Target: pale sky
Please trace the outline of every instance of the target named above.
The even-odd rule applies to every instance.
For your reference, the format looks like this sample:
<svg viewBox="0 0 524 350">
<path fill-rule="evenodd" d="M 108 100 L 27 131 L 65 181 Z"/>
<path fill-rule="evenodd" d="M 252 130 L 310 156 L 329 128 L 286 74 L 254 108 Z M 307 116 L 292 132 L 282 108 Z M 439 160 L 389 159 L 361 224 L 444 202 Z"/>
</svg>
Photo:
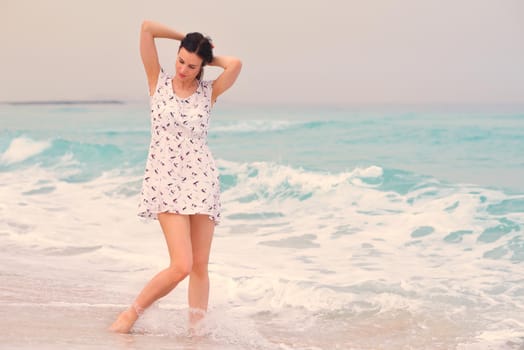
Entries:
<svg viewBox="0 0 524 350">
<path fill-rule="evenodd" d="M 326 0 L 322 1 L 276 0 L 253 1 L 229 0 L 170 1 L 164 0 L 96 0 L 86 1 L 64 0 L 0 0 L 0 101 L 83 99 L 147 100 L 147 87 L 138 49 L 139 28 L 143 19 L 158 20 L 182 32 L 201 31 L 213 37 L 216 48 L 215 54 L 239 56 L 243 62 L 243 70 L 236 85 L 222 97 L 228 102 L 262 104 L 338 104 L 470 103 L 491 104 L 524 103 L 524 0 Z M 173 71 L 178 42 L 163 39 L 158 42 L 161 63 L 169 73 Z M 206 72 L 207 79 L 217 75 L 214 68 Z"/>
</svg>

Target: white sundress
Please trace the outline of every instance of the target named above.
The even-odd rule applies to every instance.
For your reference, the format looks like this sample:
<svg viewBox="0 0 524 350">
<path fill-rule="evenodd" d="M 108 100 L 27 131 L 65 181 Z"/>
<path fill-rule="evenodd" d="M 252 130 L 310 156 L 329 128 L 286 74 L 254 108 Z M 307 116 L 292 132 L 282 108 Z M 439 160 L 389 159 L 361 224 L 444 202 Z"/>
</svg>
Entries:
<svg viewBox="0 0 524 350">
<path fill-rule="evenodd" d="M 218 172 L 214 159 L 207 145 L 207 138 L 211 107 L 212 81 L 200 81 L 197 90 L 190 96 L 186 98 L 180 98 L 174 93 L 172 85 L 172 77 L 168 75 L 161 68 L 156 89 L 150 99 L 151 109 L 151 139 L 138 207 L 138 215 L 145 218 L 157 219 L 157 213 L 168 212 L 188 215 L 195 214 L 206 214 L 218 225 L 220 218 L 220 190 Z"/>
</svg>

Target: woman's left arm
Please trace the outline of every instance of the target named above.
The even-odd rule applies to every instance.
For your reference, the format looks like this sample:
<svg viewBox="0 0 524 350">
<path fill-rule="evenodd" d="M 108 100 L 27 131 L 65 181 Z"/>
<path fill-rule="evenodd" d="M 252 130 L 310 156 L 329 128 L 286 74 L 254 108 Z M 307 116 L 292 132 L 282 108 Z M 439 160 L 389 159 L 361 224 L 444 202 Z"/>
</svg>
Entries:
<svg viewBox="0 0 524 350">
<path fill-rule="evenodd" d="M 242 62 L 238 58 L 230 56 L 215 56 L 212 62 L 209 63 L 209 66 L 217 66 L 223 68 L 223 72 L 215 79 L 213 83 L 212 96 L 212 103 L 214 104 L 216 100 L 219 96 L 233 85 L 237 78 L 241 70 Z"/>
</svg>

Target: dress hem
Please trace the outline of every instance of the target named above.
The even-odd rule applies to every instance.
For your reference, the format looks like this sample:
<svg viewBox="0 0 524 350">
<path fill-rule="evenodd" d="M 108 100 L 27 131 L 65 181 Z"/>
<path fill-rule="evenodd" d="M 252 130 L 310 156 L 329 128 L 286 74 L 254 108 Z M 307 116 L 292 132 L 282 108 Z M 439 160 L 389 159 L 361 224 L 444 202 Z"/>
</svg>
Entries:
<svg viewBox="0 0 524 350">
<path fill-rule="evenodd" d="M 215 215 L 210 214 L 205 212 L 184 212 L 176 211 L 164 210 L 166 211 L 151 212 L 153 211 L 145 212 L 139 212 L 137 215 L 141 218 L 151 220 L 158 220 L 157 215 L 157 214 L 164 213 L 169 213 L 183 215 L 206 215 L 214 222 L 216 227 L 220 223 L 220 219 Z"/>
</svg>

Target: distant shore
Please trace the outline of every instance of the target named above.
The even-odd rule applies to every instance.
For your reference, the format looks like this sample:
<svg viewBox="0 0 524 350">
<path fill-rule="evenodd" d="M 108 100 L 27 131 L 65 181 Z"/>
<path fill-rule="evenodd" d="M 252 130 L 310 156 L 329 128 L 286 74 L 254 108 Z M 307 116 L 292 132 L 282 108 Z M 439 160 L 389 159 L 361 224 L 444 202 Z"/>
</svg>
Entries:
<svg viewBox="0 0 524 350">
<path fill-rule="evenodd" d="M 30 101 L 10 101 L 2 102 L 3 104 L 14 105 L 83 105 L 104 104 L 123 104 L 126 102 L 119 100 L 45 100 L 41 101 L 35 100 Z"/>
</svg>

